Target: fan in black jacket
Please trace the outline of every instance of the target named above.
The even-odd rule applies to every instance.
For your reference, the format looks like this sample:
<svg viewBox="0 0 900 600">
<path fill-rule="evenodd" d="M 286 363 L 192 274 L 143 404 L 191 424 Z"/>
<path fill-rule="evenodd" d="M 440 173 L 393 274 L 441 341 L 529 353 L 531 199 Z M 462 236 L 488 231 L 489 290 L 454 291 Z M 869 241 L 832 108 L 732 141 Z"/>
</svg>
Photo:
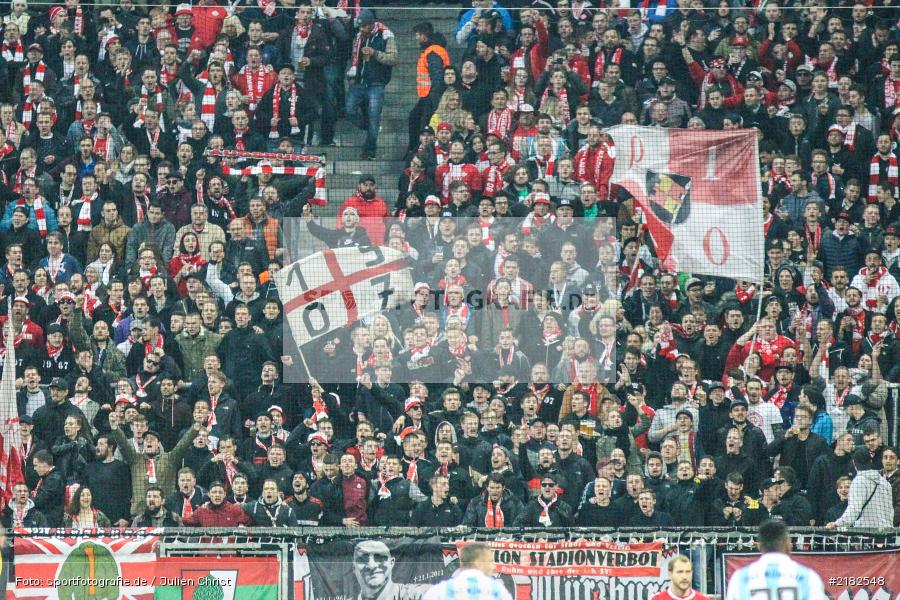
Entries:
<svg viewBox="0 0 900 600">
<path fill-rule="evenodd" d="M 48 527 L 58 527 L 62 526 L 62 520 L 65 497 L 65 483 L 62 473 L 54 467 L 52 455 L 46 450 L 42 450 L 34 454 L 34 466 L 39 478 L 35 488 L 32 492 L 32 499 L 37 510 L 45 515 Z"/>
<path fill-rule="evenodd" d="M 559 497 L 556 478 L 550 474 L 546 474 L 541 478 L 540 485 L 541 489 L 539 495 L 528 503 L 515 521 L 515 525 L 530 527 L 567 527 L 573 524 L 575 520 L 573 508 Z"/>
</svg>

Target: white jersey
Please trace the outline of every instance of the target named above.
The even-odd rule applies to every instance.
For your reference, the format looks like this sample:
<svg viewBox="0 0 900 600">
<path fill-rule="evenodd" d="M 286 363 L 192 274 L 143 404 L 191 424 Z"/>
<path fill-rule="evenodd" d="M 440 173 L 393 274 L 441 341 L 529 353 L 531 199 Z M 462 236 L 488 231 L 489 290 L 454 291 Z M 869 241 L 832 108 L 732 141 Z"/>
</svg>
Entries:
<svg viewBox="0 0 900 600">
<path fill-rule="evenodd" d="M 440 583 L 431 588 L 425 595 L 423 600 L 512 600 L 511 596 L 500 581 L 489 577 L 474 569 L 466 569 L 457 573 L 450 579 Z"/>
<path fill-rule="evenodd" d="M 726 592 L 726 600 L 826 600 L 823 583 L 820 577 L 815 571 L 799 564 L 784 553 L 765 553 L 755 562 L 736 571 L 731 577 Z"/>
</svg>

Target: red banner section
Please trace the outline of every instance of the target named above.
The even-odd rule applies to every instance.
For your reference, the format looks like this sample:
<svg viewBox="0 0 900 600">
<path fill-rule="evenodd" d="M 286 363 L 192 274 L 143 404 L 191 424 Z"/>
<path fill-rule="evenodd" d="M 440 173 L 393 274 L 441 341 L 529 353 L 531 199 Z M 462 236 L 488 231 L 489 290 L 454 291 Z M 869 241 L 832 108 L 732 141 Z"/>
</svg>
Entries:
<svg viewBox="0 0 900 600">
<path fill-rule="evenodd" d="M 890 600 L 900 597 L 897 593 L 900 588 L 900 550 L 880 552 L 836 553 L 795 553 L 790 556 L 799 563 L 812 569 L 822 578 L 827 595 L 834 600 Z M 731 575 L 739 568 L 751 563 L 758 558 L 758 554 L 724 554 L 726 581 L 730 580 Z"/>
<path fill-rule="evenodd" d="M 155 530 L 147 530 L 143 533 L 133 531 L 120 537 L 35 537 L 16 536 L 14 544 L 14 571 L 7 597 L 32 599 L 61 598 L 120 598 L 130 600 L 151 600 L 154 596 L 155 564 L 159 539 Z"/>
<path fill-rule="evenodd" d="M 567 542 L 543 542 L 529 543 L 513 541 L 495 541 L 488 544 L 493 548 L 497 574 L 501 579 L 513 584 L 516 600 L 561 600 L 569 598 L 600 598 L 604 597 L 635 598 L 650 597 L 667 585 L 668 560 L 677 552 L 672 548 L 668 548 L 661 542 L 638 544 L 623 544 L 582 540 Z"/>
</svg>

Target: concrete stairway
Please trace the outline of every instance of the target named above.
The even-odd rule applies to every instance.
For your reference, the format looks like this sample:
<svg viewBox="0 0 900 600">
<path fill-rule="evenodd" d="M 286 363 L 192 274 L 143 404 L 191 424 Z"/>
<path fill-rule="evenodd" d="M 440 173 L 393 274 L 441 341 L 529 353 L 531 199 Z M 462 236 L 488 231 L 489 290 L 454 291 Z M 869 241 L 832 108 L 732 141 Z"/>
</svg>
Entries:
<svg viewBox="0 0 900 600">
<path fill-rule="evenodd" d="M 408 115 L 418 100 L 415 91 L 415 72 L 419 51 L 412 29 L 419 21 L 431 21 L 437 30 L 444 34 L 452 47 L 458 13 L 454 10 L 443 10 L 432 8 L 414 10 L 378 11 L 378 20 L 384 23 L 396 36 L 399 57 L 398 64 L 394 67 L 391 81 L 387 87 L 376 161 L 364 161 L 359 159 L 365 133 L 346 120 L 338 121 L 336 128 L 337 147 L 307 146 L 308 153 L 325 154 L 328 158 L 328 184 L 329 206 L 316 212 L 325 216 L 334 214 L 346 198 L 355 192 L 359 176 L 364 173 L 376 176 L 380 194 L 391 207 L 396 197 L 397 179 L 404 165 L 402 161 L 408 141 Z"/>
</svg>

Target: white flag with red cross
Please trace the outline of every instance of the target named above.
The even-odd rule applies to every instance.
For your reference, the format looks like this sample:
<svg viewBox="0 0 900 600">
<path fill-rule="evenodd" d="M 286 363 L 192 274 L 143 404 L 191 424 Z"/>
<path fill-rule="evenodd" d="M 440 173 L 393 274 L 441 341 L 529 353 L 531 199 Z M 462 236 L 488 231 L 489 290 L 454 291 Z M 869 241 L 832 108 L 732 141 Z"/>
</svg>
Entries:
<svg viewBox="0 0 900 600">
<path fill-rule="evenodd" d="M 401 252 L 387 247 L 346 247 L 323 250 L 295 262 L 279 271 L 274 278 L 280 297 L 284 303 L 284 313 L 295 340 L 301 346 L 342 327 L 348 327 L 357 321 L 394 308 L 412 299 L 412 281 L 409 264 Z"/>
<path fill-rule="evenodd" d="M 626 189 L 635 199 L 636 216 L 653 238 L 659 258 L 666 270 L 758 281 L 763 279 L 764 257 L 764 239 L 762 205 L 756 130 L 708 131 L 658 128 L 624 125 L 611 128 L 608 132 L 615 144 L 617 155 L 612 182 Z"/>
</svg>

